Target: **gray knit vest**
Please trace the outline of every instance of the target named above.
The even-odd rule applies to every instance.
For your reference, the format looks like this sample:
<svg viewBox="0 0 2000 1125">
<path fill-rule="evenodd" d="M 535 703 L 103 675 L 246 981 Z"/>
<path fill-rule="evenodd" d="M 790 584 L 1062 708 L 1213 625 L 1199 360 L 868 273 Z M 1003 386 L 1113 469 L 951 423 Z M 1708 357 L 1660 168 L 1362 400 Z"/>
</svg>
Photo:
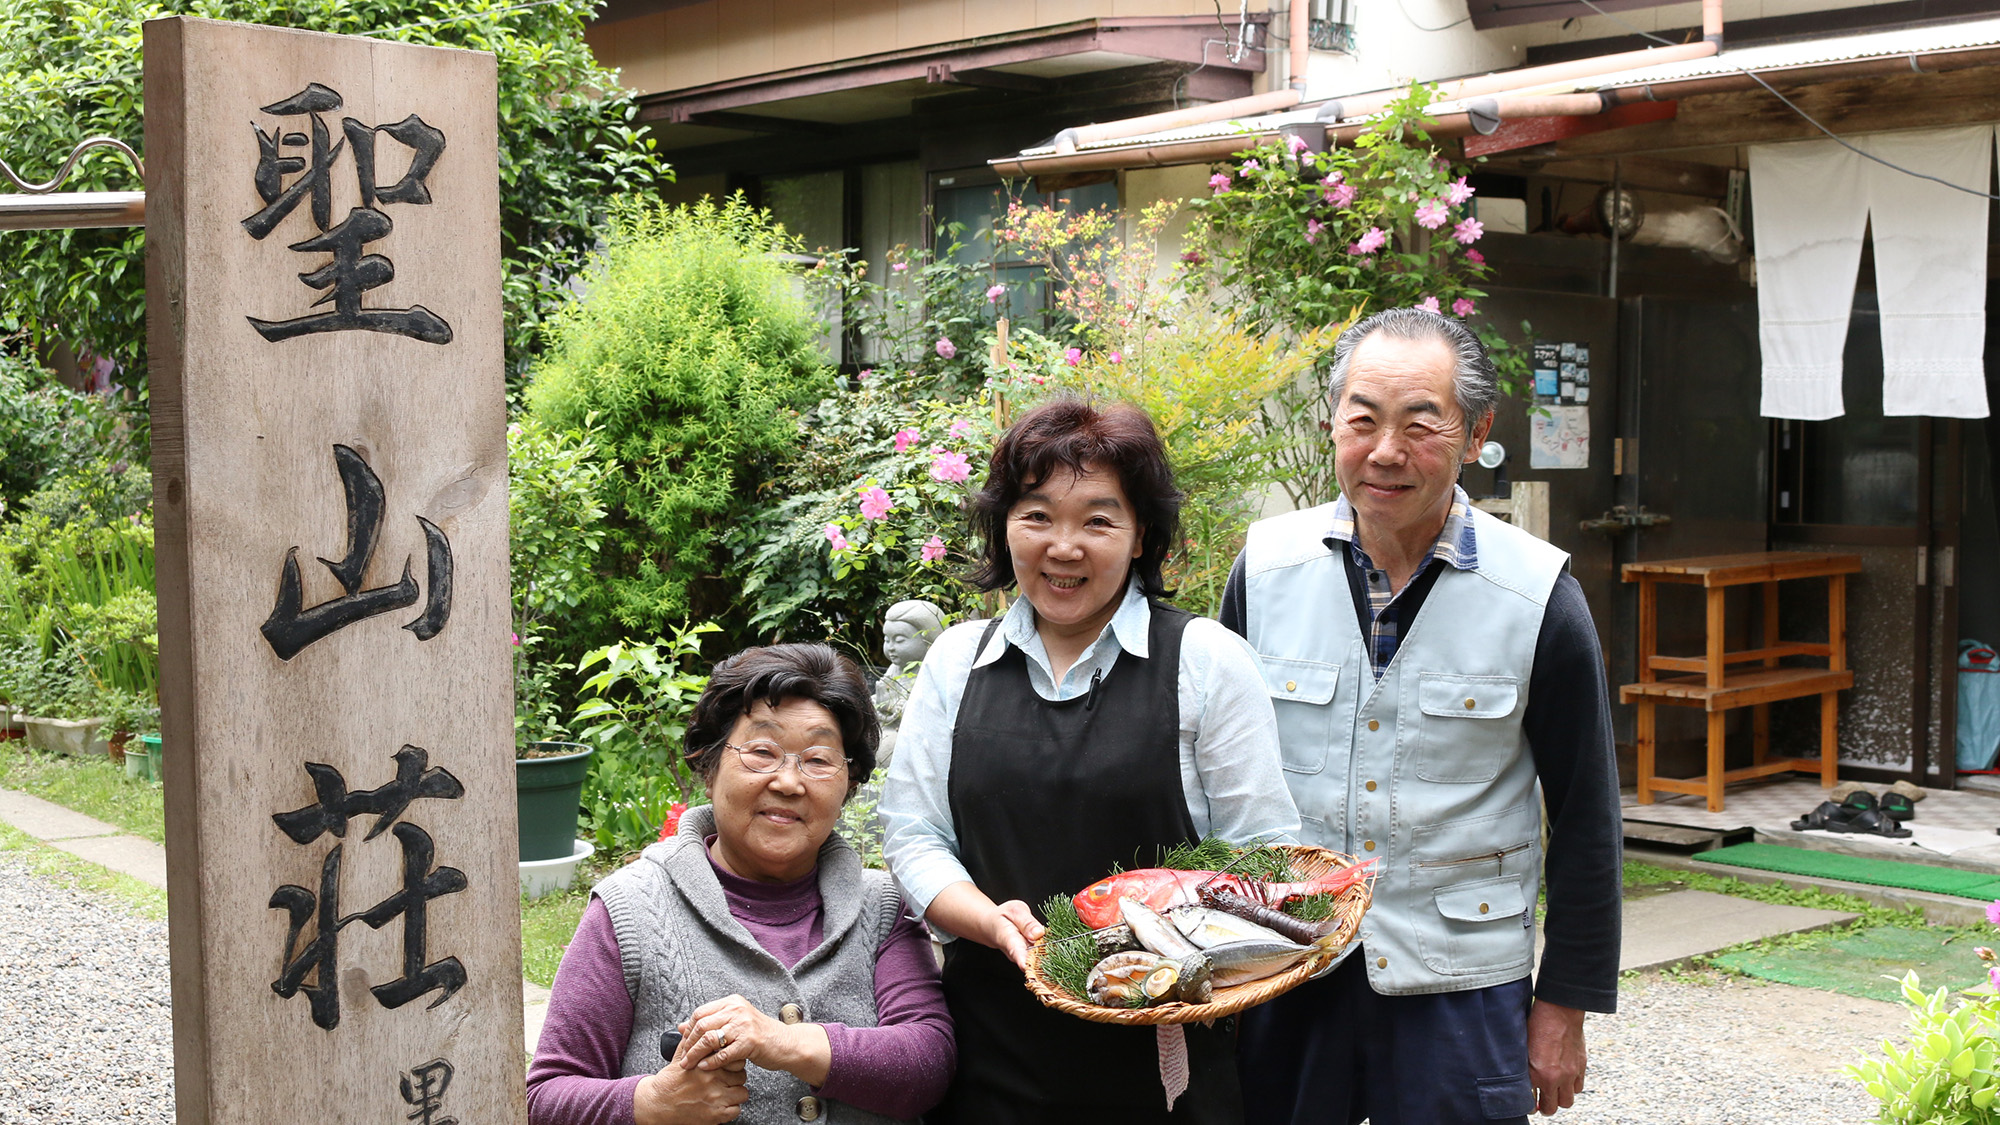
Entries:
<svg viewBox="0 0 2000 1125">
<path fill-rule="evenodd" d="M 817 869 L 823 912 L 823 941 L 789 970 L 762 947 L 729 911 L 703 841 L 716 830 L 711 806 L 687 809 L 673 839 L 648 846 L 638 859 L 599 883 L 592 891 L 605 905 L 613 925 L 635 1018 L 620 1072 L 624 1076 L 656 1073 L 666 1062 L 660 1051 L 660 1036 L 702 1004 L 736 993 L 775 1019 L 787 1003 L 799 1005 L 805 1020 L 871 1028 L 878 1023 L 874 986 L 875 954 L 902 912 L 902 900 L 885 872 L 863 869 L 855 852 L 836 832 L 819 851 Z M 738 1120 L 746 1125 L 783 1125 L 801 1120 L 799 1102 L 812 1091 L 801 1078 L 751 1065 L 747 1067 L 749 1097 Z M 816 1096 L 819 1124 L 856 1125 L 893 1120 Z"/>
</svg>

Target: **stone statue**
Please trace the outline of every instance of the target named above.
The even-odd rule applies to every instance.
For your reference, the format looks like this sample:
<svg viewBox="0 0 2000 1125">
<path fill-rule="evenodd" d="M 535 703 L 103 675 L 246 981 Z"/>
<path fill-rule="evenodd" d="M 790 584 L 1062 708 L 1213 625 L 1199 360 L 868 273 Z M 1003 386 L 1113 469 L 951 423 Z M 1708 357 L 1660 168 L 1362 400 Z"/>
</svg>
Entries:
<svg viewBox="0 0 2000 1125">
<path fill-rule="evenodd" d="M 893 604 L 884 616 L 883 655 L 890 663 L 874 688 L 874 702 L 883 727 L 877 762 L 879 766 L 887 766 L 893 755 L 896 735 L 904 705 L 920 664 L 933 642 L 942 631 L 944 614 L 941 608 L 927 601 L 905 600 Z"/>
</svg>

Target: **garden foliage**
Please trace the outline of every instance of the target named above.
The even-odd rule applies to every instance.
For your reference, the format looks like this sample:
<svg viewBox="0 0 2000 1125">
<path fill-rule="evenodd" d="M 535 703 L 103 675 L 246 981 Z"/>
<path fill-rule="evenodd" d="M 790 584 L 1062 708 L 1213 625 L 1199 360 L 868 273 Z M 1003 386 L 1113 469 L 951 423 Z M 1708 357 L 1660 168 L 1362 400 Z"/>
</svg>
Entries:
<svg viewBox="0 0 2000 1125">
<path fill-rule="evenodd" d="M 596 747 L 583 798 L 587 830 L 593 833 L 597 847 L 614 856 L 636 851 L 652 841 L 677 804 L 682 808 L 706 800 L 703 783 L 684 762 L 686 727 L 708 679 L 709 660 L 702 654 L 702 637 L 718 629 L 707 623 L 674 630 L 670 638 L 647 644 L 623 642 L 592 651 L 580 661 L 579 671 L 590 672 L 574 716 L 583 742 Z"/>
<path fill-rule="evenodd" d="M 0 158 L 30 178 L 50 177 L 77 141 L 101 133 L 142 148 L 141 24 L 150 18 L 179 14 L 492 51 L 498 59 L 501 227 L 507 363 L 512 376 L 523 373 L 536 346 L 537 330 L 595 244 L 606 203 L 615 192 L 651 190 L 671 176 L 635 123 L 633 98 L 592 57 L 582 33 L 596 0 L 564 0 L 528 5 L 506 0 L 33 0 L 0 7 Z M 120 364 L 127 384 L 144 383 L 143 231 L 115 228 L 0 233 L 0 331 L 25 330 L 38 347 L 64 340 Z M 138 174 L 113 153 L 95 150 L 81 161 L 64 190 L 130 190 L 139 186 Z"/>
<path fill-rule="evenodd" d="M 2000 1053 L 2000 1009 L 1994 984 L 1981 985 L 1955 1004 L 1950 1001 L 1947 988 L 1924 994 L 1913 971 L 1903 978 L 1902 989 L 1909 1014 L 1909 1044 L 1903 1048 L 1884 1041 L 1881 1058 L 1870 1057 L 1846 1069 L 1880 1105 L 1877 1120 L 1885 1125 L 1995 1125 L 1999 1122 L 2000 1072 L 1995 1065 Z M 1980 951 L 1991 964 L 1991 950 Z"/>
<path fill-rule="evenodd" d="M 777 256 L 794 248 L 761 214 L 738 198 L 720 206 L 705 202 L 677 210 L 638 202 L 620 206 L 589 279 L 588 297 L 569 304 L 553 323 L 550 348 L 527 391 L 525 421 L 556 431 L 594 425 L 593 436 L 610 471 L 604 479 L 605 538 L 596 563 L 597 583 L 575 608 L 567 636 L 557 638 L 564 652 L 606 644 L 628 635 L 660 635 L 670 623 L 723 617 L 737 597 L 724 574 L 723 534 L 759 500 L 760 490 L 800 442 L 798 411 L 822 396 L 834 380 L 816 352 L 813 326 L 796 280 Z"/>
</svg>

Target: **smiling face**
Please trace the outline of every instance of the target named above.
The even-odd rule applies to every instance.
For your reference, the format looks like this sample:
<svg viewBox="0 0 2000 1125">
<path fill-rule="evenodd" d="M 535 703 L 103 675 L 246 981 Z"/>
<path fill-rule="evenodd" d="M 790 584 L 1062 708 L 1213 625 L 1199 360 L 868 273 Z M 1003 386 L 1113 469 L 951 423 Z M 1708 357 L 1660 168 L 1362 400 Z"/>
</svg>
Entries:
<svg viewBox="0 0 2000 1125">
<path fill-rule="evenodd" d="M 826 781 L 803 778 L 792 758 L 786 757 L 774 773 L 758 774 L 745 768 L 735 750 L 723 749 L 709 785 L 718 830 L 714 856 L 729 872 L 768 883 L 797 880 L 815 869 L 818 851 L 833 830 L 849 786 L 845 772 Z M 828 747 L 843 756 L 845 752 L 838 721 L 830 709 L 812 700 L 786 699 L 775 708 L 759 699 L 735 723 L 726 742 L 739 746 L 753 740 L 767 740 L 792 753 L 802 754 L 810 747 Z"/>
<path fill-rule="evenodd" d="M 1469 433 L 1454 393 L 1455 356 L 1449 346 L 1437 339 L 1406 340 L 1379 331 L 1357 345 L 1350 358 L 1341 400 L 1334 404 L 1335 473 L 1342 491 L 1354 508 L 1364 540 L 1381 536 L 1407 545 L 1427 546 L 1442 528 L 1460 466 L 1473 459 L 1493 420 L 1489 413 Z"/>
<path fill-rule="evenodd" d="M 1045 640 L 1052 635 L 1094 638 L 1117 610 L 1133 560 L 1141 554 L 1143 530 L 1116 475 L 1089 465 L 1081 476 L 1061 466 L 1023 495 L 1007 512 L 1007 543 L 1020 593 L 1032 604 Z"/>
</svg>

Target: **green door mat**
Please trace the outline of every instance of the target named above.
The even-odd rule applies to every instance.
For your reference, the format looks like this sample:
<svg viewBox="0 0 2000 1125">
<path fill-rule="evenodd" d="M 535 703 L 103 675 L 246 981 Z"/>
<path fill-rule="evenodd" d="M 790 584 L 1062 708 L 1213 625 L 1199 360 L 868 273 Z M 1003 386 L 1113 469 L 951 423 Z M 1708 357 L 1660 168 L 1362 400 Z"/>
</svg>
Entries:
<svg viewBox="0 0 2000 1125">
<path fill-rule="evenodd" d="M 1699 853 L 1694 857 L 1702 861 L 1781 873 L 1908 889 L 1985 901 L 2000 900 L 2000 875 L 1767 844 L 1745 843 Z"/>
<path fill-rule="evenodd" d="M 1971 953 L 1972 942 L 1963 939 L 1946 944 L 1946 937 L 1961 935 L 1961 930 L 1942 935 L 1937 929 L 1883 926 L 1816 941 L 1801 949 L 1777 943 L 1762 943 L 1712 958 L 1715 965 L 1756 978 L 1900 1004 L 1900 980 L 1907 971 L 1915 970 L 1926 993 L 1944 985 L 1958 991 L 1986 981 L 1982 963 Z"/>
</svg>

